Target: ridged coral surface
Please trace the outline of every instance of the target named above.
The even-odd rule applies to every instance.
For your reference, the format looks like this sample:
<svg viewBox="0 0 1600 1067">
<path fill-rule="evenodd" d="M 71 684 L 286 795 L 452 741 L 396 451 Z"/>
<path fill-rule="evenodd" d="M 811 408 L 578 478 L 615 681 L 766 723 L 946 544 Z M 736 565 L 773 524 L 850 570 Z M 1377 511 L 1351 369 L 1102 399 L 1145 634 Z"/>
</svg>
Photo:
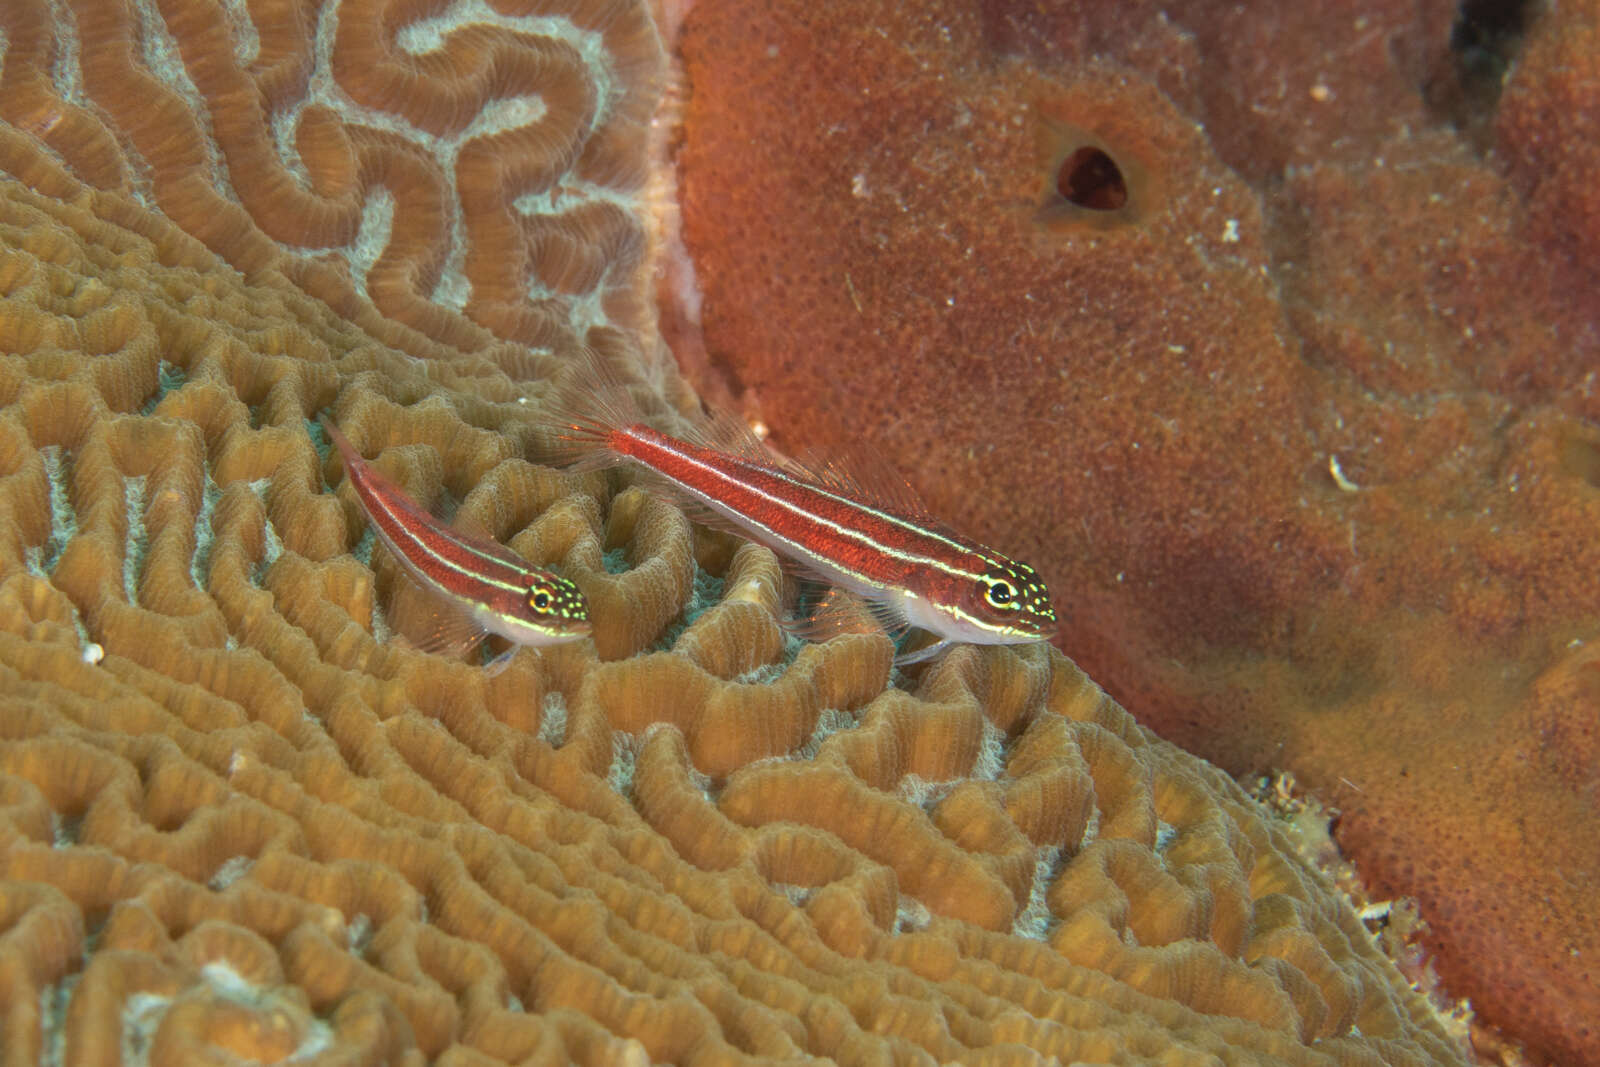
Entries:
<svg viewBox="0 0 1600 1067">
<path fill-rule="evenodd" d="M 274 267 L 390 345 L 422 354 L 491 348 L 507 340 L 564 351 L 592 326 L 639 327 L 653 317 L 641 269 L 650 244 L 647 220 L 631 207 L 649 177 L 644 165 L 661 45 L 645 7 L 630 0 L 512 0 L 285 2 L 254 0 L 9 0 L 1 7 L 0 168 L 59 196 L 78 183 L 134 194 L 247 275 Z"/>
<path fill-rule="evenodd" d="M 1034 562 L 1058 596 L 1062 648 L 1156 732 L 1240 774 L 1284 769 L 1341 812 L 1337 838 L 1378 895 L 1416 897 L 1447 989 L 1557 1063 L 1600 1063 L 1600 505 L 1600 3 L 1397 0 L 1290 4 L 1269 0 L 771 0 L 754 21 L 744 0 L 700 0 L 680 41 L 690 86 L 679 174 L 685 239 L 700 281 L 706 380 L 747 403 L 787 450 L 869 440 L 951 521 Z"/>
<path fill-rule="evenodd" d="M 0 1036 L 8 1064 L 741 1062 L 1061 1062 L 1423 1065 L 1460 1062 L 1456 1048 L 1339 898 L 1225 775 L 1147 733 L 1056 651 L 957 650 L 905 688 L 891 686 L 890 642 L 858 633 L 803 647 L 778 629 L 781 570 L 768 552 L 694 529 L 676 509 L 596 475 L 565 477 L 526 461 L 542 386 L 520 386 L 482 353 L 421 361 L 387 347 L 267 267 L 244 279 L 175 226 L 116 192 L 79 191 L 69 203 L 8 180 L 0 183 Z M 330 408 L 354 444 L 419 500 L 443 507 L 579 582 L 594 608 L 595 641 L 517 656 L 500 673 L 411 651 L 384 636 L 401 599 L 393 562 L 372 548 L 312 417 Z"/>
</svg>

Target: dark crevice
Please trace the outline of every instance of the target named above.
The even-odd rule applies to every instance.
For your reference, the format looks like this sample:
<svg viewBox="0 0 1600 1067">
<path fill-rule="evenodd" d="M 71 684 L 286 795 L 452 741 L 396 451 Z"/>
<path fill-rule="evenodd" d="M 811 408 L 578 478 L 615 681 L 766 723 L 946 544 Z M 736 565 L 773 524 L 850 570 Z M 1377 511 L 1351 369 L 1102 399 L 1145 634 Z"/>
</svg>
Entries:
<svg viewBox="0 0 1600 1067">
<path fill-rule="evenodd" d="M 1538 6 L 1535 0 L 1464 0 L 1452 31 L 1451 45 L 1454 50 L 1464 53 L 1475 50 L 1495 53 L 1503 42 L 1523 36 Z"/>
<path fill-rule="evenodd" d="M 1501 93 L 1531 26 L 1545 6 L 1545 0 L 1463 0 L 1452 28 L 1446 64 L 1431 79 L 1425 90 L 1429 104 L 1441 118 L 1457 128 L 1479 151 L 1486 151 L 1492 139 L 1493 121 Z"/>
<path fill-rule="evenodd" d="M 1128 201 L 1126 182 L 1118 165 L 1107 153 L 1095 146 L 1083 146 L 1071 153 L 1059 166 L 1056 177 L 1056 191 L 1067 201 L 1079 207 L 1097 211 L 1114 211 L 1122 209 Z"/>
</svg>

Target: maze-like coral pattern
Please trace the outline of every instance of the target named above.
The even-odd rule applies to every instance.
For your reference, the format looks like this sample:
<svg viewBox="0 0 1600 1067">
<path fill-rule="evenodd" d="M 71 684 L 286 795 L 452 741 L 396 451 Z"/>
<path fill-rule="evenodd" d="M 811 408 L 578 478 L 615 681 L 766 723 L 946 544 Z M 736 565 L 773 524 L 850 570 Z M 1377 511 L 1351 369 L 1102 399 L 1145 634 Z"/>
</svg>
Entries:
<svg viewBox="0 0 1600 1067">
<path fill-rule="evenodd" d="M 505 340 L 551 349 L 571 348 L 593 328 L 638 330 L 653 319 L 644 267 L 650 241 L 645 162 L 661 49 L 648 11 L 636 0 L 326 0 L 10 0 L 1 6 L 0 167 L 59 196 L 75 183 L 124 192 L 162 213 L 246 275 L 274 267 L 393 347 L 436 356 L 443 345 L 477 352 Z"/>
<path fill-rule="evenodd" d="M 799 647 L 777 625 L 782 572 L 769 552 L 693 528 L 675 508 L 600 475 L 569 477 L 537 466 L 539 387 L 518 384 L 489 353 L 425 361 L 391 350 L 269 268 L 243 279 L 182 232 L 117 192 L 83 192 L 68 203 L 4 181 L 0 215 L 0 1032 L 8 1063 L 303 1061 L 332 1063 L 983 1062 L 1419 1064 L 1460 1062 L 1457 1050 L 1339 899 L 1225 776 L 1150 735 L 1053 650 L 960 649 L 910 682 L 894 678 L 888 640 L 867 634 Z M 372 545 L 312 419 L 323 408 L 408 491 L 575 577 L 594 605 L 595 641 L 517 655 L 501 673 L 414 652 L 385 636 L 406 608 L 393 563 Z"/>
</svg>

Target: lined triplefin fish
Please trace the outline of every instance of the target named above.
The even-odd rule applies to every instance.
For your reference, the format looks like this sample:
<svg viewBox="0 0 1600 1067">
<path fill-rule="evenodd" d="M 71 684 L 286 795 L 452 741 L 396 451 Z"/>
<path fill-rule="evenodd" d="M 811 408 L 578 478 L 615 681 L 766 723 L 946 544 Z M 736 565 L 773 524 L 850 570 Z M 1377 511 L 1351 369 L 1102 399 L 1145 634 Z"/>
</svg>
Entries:
<svg viewBox="0 0 1600 1067">
<path fill-rule="evenodd" d="M 1047 641 L 1058 623 L 1045 585 L 1033 568 L 960 535 L 933 517 L 901 477 L 866 455 L 847 465 L 810 458 L 798 462 L 778 458 L 738 419 L 726 415 L 707 417 L 678 437 L 647 426 L 626 388 L 601 364 L 590 362 L 579 368 L 572 381 L 555 395 L 549 430 L 557 445 L 556 461 L 578 471 L 627 463 L 641 469 L 703 520 L 742 534 L 796 563 L 804 574 L 861 598 L 879 624 L 897 639 L 913 627 L 932 633 L 938 642 L 896 658 L 902 664 L 928 659 L 952 643 L 1007 644 Z M 827 635 L 833 623 L 824 617 L 795 628 L 816 639 Z"/>
<path fill-rule="evenodd" d="M 433 635 L 419 646 L 425 651 L 468 651 L 491 632 L 517 645 L 543 646 L 575 640 L 592 632 L 586 604 L 580 589 L 568 579 L 533 565 L 502 544 L 452 528 L 413 501 L 395 483 L 374 469 L 325 415 L 320 423 L 342 458 L 345 472 L 377 536 L 416 583 L 457 610 L 446 615 Z"/>
</svg>

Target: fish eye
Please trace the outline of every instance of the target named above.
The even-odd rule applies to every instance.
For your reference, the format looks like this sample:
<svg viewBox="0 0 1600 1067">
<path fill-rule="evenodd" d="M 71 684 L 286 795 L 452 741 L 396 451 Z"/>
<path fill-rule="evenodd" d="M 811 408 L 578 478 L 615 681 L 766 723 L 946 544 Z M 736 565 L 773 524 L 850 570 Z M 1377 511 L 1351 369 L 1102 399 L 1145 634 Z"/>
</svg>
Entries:
<svg viewBox="0 0 1600 1067">
<path fill-rule="evenodd" d="M 552 602 L 552 597 L 549 591 L 543 587 L 533 591 L 529 597 L 529 605 L 537 611 L 545 611 L 549 609 Z"/>
<path fill-rule="evenodd" d="M 985 599 L 992 607 L 1004 609 L 1013 609 L 1017 606 L 1018 590 L 1012 583 L 1003 579 L 987 579 L 985 583 Z"/>
</svg>

